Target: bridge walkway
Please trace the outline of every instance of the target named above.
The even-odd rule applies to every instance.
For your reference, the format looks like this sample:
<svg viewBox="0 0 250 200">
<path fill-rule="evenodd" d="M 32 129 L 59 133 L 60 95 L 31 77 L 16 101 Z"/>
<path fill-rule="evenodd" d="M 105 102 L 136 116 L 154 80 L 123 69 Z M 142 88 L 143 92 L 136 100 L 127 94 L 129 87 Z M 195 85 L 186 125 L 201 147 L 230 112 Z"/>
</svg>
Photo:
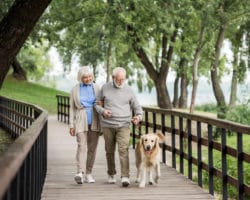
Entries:
<svg viewBox="0 0 250 200">
<path fill-rule="evenodd" d="M 89 184 L 85 183 L 81 185 L 75 184 L 74 177 L 76 171 L 75 160 L 76 144 L 75 137 L 71 137 L 68 132 L 68 125 L 58 121 L 56 116 L 49 116 L 48 125 L 48 163 L 47 174 L 41 197 L 42 200 L 79 200 L 77 199 L 98 200 L 100 199 L 107 200 L 117 199 L 122 200 L 140 200 L 155 200 L 153 199 L 161 200 L 172 199 L 179 200 L 190 199 L 194 200 L 199 199 L 216 199 L 201 188 L 195 183 L 186 178 L 171 167 L 164 164 L 161 165 L 161 173 L 162 175 L 157 186 L 146 185 L 146 187 L 142 189 L 135 183 L 136 171 L 134 157 L 134 149 L 130 149 L 130 176 L 131 185 L 125 189 L 121 185 L 119 175 L 119 165 L 118 156 L 116 153 L 117 177 L 117 184 L 107 184 L 106 164 L 103 135 L 101 136 L 99 141 L 96 160 L 93 171 L 93 175 L 96 181 L 96 183 Z"/>
</svg>

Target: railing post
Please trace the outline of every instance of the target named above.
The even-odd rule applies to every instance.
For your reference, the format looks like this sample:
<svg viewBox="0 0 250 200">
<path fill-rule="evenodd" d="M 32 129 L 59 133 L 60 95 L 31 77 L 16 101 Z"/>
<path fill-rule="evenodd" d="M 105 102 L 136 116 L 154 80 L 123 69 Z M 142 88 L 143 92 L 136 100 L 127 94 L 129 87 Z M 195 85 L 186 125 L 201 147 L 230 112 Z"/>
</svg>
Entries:
<svg viewBox="0 0 250 200">
<path fill-rule="evenodd" d="M 57 101 L 57 118 L 59 122 L 59 108 L 60 110 L 59 105 L 59 97 L 60 96 L 56 95 Z"/>
<path fill-rule="evenodd" d="M 187 121 L 188 128 L 187 132 L 188 136 L 187 140 L 188 138 L 188 178 L 192 180 L 192 129 L 191 131 L 192 126 L 192 122 L 189 118 Z"/>
<path fill-rule="evenodd" d="M 223 200 L 227 200 L 228 199 L 227 196 L 227 162 L 226 158 L 227 158 L 226 154 L 227 150 L 226 145 L 226 133 L 225 129 L 222 129 L 221 138 L 221 151 L 222 167 L 222 194 Z"/>
<path fill-rule="evenodd" d="M 156 113 L 154 112 L 152 112 L 153 124 L 153 131 L 155 134 L 156 130 Z"/>
<path fill-rule="evenodd" d="M 208 165 L 209 181 L 209 193 L 212 195 L 214 195 L 214 189 L 213 172 L 213 145 L 212 136 L 213 138 L 212 133 L 212 125 L 208 124 Z"/>
<path fill-rule="evenodd" d="M 197 151 L 198 167 L 197 165 L 198 171 L 198 184 L 201 188 L 202 186 L 202 151 L 201 136 L 201 122 L 198 121 L 197 124 Z"/>
<path fill-rule="evenodd" d="M 70 98 L 68 98 L 67 101 L 67 118 L 68 120 L 67 121 L 69 125 L 70 111 L 69 113 L 70 109 Z"/>
<path fill-rule="evenodd" d="M 165 136 L 165 115 L 163 114 L 161 114 L 161 128 L 162 126 L 161 130 L 164 136 Z M 162 162 L 165 163 L 166 163 L 166 148 L 165 141 L 162 146 Z"/>
<path fill-rule="evenodd" d="M 243 197 L 244 188 L 243 187 L 243 155 L 242 138 L 242 133 L 239 133 L 238 131 L 237 136 L 237 163 L 238 179 L 238 187 L 237 185 L 238 193 L 238 198 L 236 199 L 241 200 L 245 199 Z"/>
<path fill-rule="evenodd" d="M 183 163 L 184 159 L 184 153 L 183 138 L 183 118 L 181 117 L 179 117 L 179 132 L 180 136 L 179 143 L 180 148 L 179 146 L 180 150 L 180 173 L 184 174 L 184 161 Z"/>
<path fill-rule="evenodd" d="M 175 119 L 174 115 L 171 115 L 171 136 L 172 152 L 172 167 L 176 169 L 176 156 L 175 145 L 176 147 L 175 142 Z"/>
<path fill-rule="evenodd" d="M 136 136 L 135 131 L 135 125 L 136 124 L 132 123 L 132 143 L 133 149 L 135 149 L 135 145 L 136 141 L 135 140 Z M 134 112 L 132 112 L 132 116 L 134 116 Z"/>
<path fill-rule="evenodd" d="M 149 122 L 148 121 L 148 111 L 145 111 L 145 132 L 148 133 Z"/>
</svg>

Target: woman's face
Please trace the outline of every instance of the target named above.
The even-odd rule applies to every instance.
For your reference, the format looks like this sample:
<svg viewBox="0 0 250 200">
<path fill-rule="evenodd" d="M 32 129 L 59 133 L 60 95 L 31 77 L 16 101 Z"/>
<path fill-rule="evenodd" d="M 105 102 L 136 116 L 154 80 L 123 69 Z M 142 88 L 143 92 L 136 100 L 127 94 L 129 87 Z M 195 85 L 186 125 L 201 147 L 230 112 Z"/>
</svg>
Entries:
<svg viewBox="0 0 250 200">
<path fill-rule="evenodd" d="M 84 84 L 91 84 L 93 79 L 93 75 L 86 75 L 82 76 L 82 79 L 81 79 Z"/>
</svg>

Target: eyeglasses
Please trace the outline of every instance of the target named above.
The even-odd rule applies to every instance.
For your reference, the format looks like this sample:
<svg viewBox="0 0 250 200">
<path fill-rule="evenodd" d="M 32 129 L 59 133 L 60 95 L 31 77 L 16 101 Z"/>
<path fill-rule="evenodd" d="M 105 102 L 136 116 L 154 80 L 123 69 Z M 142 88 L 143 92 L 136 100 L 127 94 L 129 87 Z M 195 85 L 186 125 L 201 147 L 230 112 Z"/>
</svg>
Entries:
<svg viewBox="0 0 250 200">
<path fill-rule="evenodd" d="M 123 78 L 116 78 L 115 76 L 115 80 L 118 82 L 123 82 L 127 79 Z"/>
</svg>

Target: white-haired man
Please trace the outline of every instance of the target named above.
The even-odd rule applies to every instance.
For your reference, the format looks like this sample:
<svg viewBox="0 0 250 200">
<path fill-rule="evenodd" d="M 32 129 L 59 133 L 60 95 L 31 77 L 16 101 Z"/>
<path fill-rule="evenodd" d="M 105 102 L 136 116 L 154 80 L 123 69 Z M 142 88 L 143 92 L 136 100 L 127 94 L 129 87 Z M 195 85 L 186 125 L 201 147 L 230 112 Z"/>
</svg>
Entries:
<svg viewBox="0 0 250 200">
<path fill-rule="evenodd" d="M 114 81 L 104 84 L 100 93 L 100 98 L 103 102 L 103 107 L 99 106 L 96 108 L 98 113 L 102 114 L 101 125 L 104 137 L 105 143 L 105 147 L 107 163 L 108 183 L 115 183 L 116 181 L 115 176 L 116 172 L 115 161 L 115 153 L 116 143 L 117 141 L 120 161 L 121 171 L 121 181 L 123 186 L 126 187 L 130 184 L 129 175 L 129 153 L 128 153 L 130 134 L 130 125 L 131 121 L 137 125 L 142 118 L 143 111 L 136 98 L 131 88 L 125 83 L 126 79 L 126 72 L 124 68 L 118 67 L 113 70 L 112 77 Z M 132 109 L 135 115 L 131 118 L 131 111 Z"/>
<path fill-rule="evenodd" d="M 92 170 L 94 163 L 96 155 L 96 150 L 98 142 L 100 129 L 99 115 L 94 108 L 100 91 L 99 86 L 93 83 L 93 72 L 88 66 L 84 66 L 79 69 L 77 78 L 78 82 L 72 89 L 70 95 L 70 136 L 76 136 L 77 144 L 76 160 L 77 168 L 77 172 L 74 178 L 78 184 L 83 184 L 83 174 L 86 169 L 85 181 L 89 183 L 94 183 L 95 181 L 92 175 Z M 87 149 L 87 160 L 84 156 Z M 85 169 L 84 165 L 86 159 L 86 167 Z"/>
</svg>

